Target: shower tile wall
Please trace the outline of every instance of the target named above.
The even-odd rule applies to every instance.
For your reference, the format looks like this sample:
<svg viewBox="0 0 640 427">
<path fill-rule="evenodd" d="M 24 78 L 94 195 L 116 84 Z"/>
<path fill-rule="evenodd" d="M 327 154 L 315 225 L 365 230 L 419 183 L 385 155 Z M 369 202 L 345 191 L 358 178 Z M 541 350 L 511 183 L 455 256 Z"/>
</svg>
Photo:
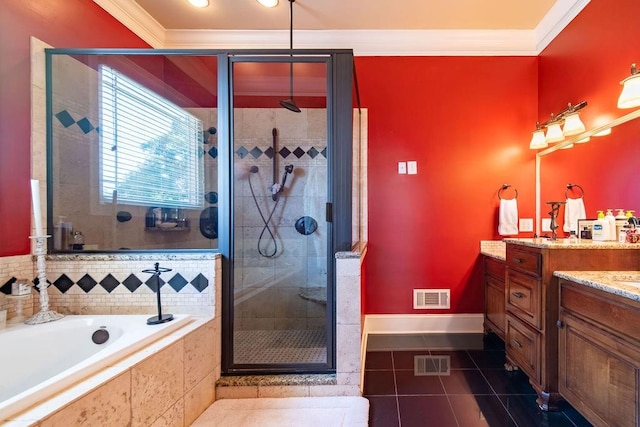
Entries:
<svg viewBox="0 0 640 427">
<path fill-rule="evenodd" d="M 235 191 L 235 261 L 242 264 L 235 267 L 235 330 L 294 329 L 324 329 L 326 304 L 303 298 L 307 291 L 326 296 L 327 267 L 326 250 L 327 228 L 324 216 L 327 190 L 326 127 L 326 109 L 304 109 L 298 114 L 280 108 L 268 109 L 236 109 L 234 133 Z M 271 258 L 261 256 L 258 251 L 259 237 L 263 228 L 263 222 L 254 201 L 249 184 L 250 179 L 259 205 L 266 219 L 274 205 L 270 191 L 273 179 L 273 155 L 276 159 L 276 182 L 281 183 L 285 165 L 294 165 L 293 174 L 288 176 L 285 187 L 270 224 L 276 238 L 278 252 Z M 318 228 L 312 235 L 299 234 L 293 225 L 301 216 L 310 216 L 318 222 Z M 266 231 L 260 244 L 263 251 L 270 254 L 275 249 Z M 272 151 L 272 128 L 278 131 L 276 153 Z M 249 173 L 251 166 L 258 166 L 258 173 Z"/>
</svg>

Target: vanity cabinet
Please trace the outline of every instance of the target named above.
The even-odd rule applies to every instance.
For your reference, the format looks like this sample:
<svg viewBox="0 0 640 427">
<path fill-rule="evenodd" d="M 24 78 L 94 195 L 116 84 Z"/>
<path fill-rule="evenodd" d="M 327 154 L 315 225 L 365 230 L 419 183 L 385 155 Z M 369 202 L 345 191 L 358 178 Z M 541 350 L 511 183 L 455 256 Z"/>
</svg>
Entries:
<svg viewBox="0 0 640 427">
<path fill-rule="evenodd" d="M 559 358 L 558 368 L 559 378 L 559 392 L 565 399 L 595 426 L 638 426 L 640 422 L 640 405 L 638 397 L 640 388 L 640 302 L 566 280 L 560 280 Z"/>
<path fill-rule="evenodd" d="M 485 333 L 491 331 L 504 340 L 505 336 L 505 275 L 506 269 L 505 262 L 488 256 L 484 256 L 484 279 L 485 301 L 484 326 Z"/>
<path fill-rule="evenodd" d="M 558 390 L 558 330 L 556 326 L 559 310 L 559 279 L 553 275 L 553 271 L 635 270 L 638 266 L 637 256 L 638 252 L 631 249 L 612 249 L 608 248 L 594 249 L 572 247 L 561 242 L 540 243 L 539 247 L 507 242 L 506 250 L 505 299 L 505 338 L 506 360 L 505 366 L 506 370 L 521 369 L 529 378 L 530 383 L 538 395 L 537 403 L 541 410 L 555 410 L 560 397 Z"/>
</svg>

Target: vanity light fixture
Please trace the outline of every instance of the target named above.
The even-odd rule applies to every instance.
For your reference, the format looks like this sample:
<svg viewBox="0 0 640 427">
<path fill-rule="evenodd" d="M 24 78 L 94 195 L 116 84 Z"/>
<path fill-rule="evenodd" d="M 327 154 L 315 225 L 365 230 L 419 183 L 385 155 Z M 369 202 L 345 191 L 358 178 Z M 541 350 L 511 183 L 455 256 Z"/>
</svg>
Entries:
<svg viewBox="0 0 640 427">
<path fill-rule="evenodd" d="M 188 0 L 189 3 L 195 7 L 199 8 L 203 8 L 208 6 L 209 4 L 209 0 Z"/>
<path fill-rule="evenodd" d="M 530 149 L 540 149 L 548 147 L 548 143 L 546 141 L 544 131 L 541 127 L 539 122 L 536 122 L 536 129 L 533 133 L 532 138 L 530 142 Z"/>
<path fill-rule="evenodd" d="M 620 82 L 624 86 L 618 100 L 617 108 L 631 108 L 640 106 L 640 71 L 637 70 L 635 62 L 631 66 L 631 75 Z"/>
<path fill-rule="evenodd" d="M 549 144 L 563 141 L 565 137 L 579 134 L 585 131 L 586 127 L 579 117 L 579 111 L 588 104 L 585 100 L 574 106 L 570 102 L 567 107 L 556 115 L 552 113 L 550 119 L 542 124 L 536 122 L 536 129 L 533 133 L 530 143 L 530 149 L 537 149 L 546 148 Z M 564 148 L 569 148 L 574 145 L 571 144 Z M 546 136 L 543 130 L 546 128 Z"/>
<path fill-rule="evenodd" d="M 268 8 L 272 8 L 278 5 L 279 1 L 280 0 L 257 0 L 261 5 Z"/>
</svg>

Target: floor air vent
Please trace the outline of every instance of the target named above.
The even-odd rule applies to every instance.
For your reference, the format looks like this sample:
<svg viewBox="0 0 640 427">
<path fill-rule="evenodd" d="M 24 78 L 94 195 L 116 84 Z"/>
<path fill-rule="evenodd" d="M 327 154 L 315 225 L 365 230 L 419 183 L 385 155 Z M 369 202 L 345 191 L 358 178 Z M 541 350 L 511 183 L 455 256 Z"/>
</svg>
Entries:
<svg viewBox="0 0 640 427">
<path fill-rule="evenodd" d="M 414 289 L 414 298 L 413 309 L 450 309 L 450 289 L 430 289 L 426 290 L 420 289 Z"/>
<path fill-rule="evenodd" d="M 446 375 L 450 375 L 450 356 L 446 355 L 432 356 L 422 355 L 414 356 L 414 376 L 425 376 Z"/>
</svg>

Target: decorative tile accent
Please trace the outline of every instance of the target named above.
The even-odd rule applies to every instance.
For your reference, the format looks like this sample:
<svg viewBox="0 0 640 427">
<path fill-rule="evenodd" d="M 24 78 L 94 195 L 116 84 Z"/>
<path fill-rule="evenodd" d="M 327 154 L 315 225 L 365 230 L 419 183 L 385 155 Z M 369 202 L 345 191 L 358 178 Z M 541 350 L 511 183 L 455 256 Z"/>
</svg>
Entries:
<svg viewBox="0 0 640 427">
<path fill-rule="evenodd" d="M 293 153 L 297 158 L 301 158 L 305 153 L 305 151 L 299 147 L 297 147 L 293 152 Z"/>
<path fill-rule="evenodd" d="M 316 157 L 319 153 L 314 147 L 311 147 L 307 152 L 307 153 L 312 159 Z"/>
<path fill-rule="evenodd" d="M 122 283 L 129 291 L 134 292 L 142 283 L 142 281 L 132 274 L 130 274 Z"/>
<path fill-rule="evenodd" d="M 327 150 L 325 146 L 320 152 L 318 148 L 312 147 L 306 151 L 301 147 L 297 147 L 292 151 L 286 147 L 282 147 L 278 152 L 283 159 L 286 159 L 290 154 L 294 154 L 298 159 L 302 158 L 305 154 L 314 160 L 320 153 L 325 159 Z M 270 159 L 273 159 L 275 153 L 272 147 L 269 147 L 263 150 L 256 146 L 249 151 L 248 149 L 242 146 L 236 150 L 236 154 L 242 159 L 250 154 L 253 158 L 257 159 L 263 155 L 263 154 Z M 215 147 L 210 150 L 209 154 L 216 158 L 210 151 L 214 150 L 217 157 L 217 150 Z"/>
<path fill-rule="evenodd" d="M 108 274 L 101 282 L 100 280 L 100 284 L 107 292 L 111 293 L 120 283 L 112 274 Z"/>
<path fill-rule="evenodd" d="M 54 281 L 54 285 L 60 292 L 65 293 L 73 286 L 74 282 L 67 275 L 63 274 L 58 279 Z"/>
<path fill-rule="evenodd" d="M 85 117 L 76 122 L 76 123 L 84 133 L 84 134 L 88 134 L 90 132 L 95 129 L 94 127 L 86 117 Z"/>
<path fill-rule="evenodd" d="M 90 275 L 86 274 L 77 282 L 78 285 L 83 291 L 88 292 L 92 289 L 94 288 L 97 283 Z"/>
<path fill-rule="evenodd" d="M 248 152 L 248 151 L 246 148 L 242 147 L 240 147 L 236 152 L 237 155 L 242 159 L 247 156 Z"/>
<path fill-rule="evenodd" d="M 55 114 L 56 117 L 65 128 L 67 128 L 76 123 L 72 116 L 70 114 L 67 110 L 63 110 Z"/>
<path fill-rule="evenodd" d="M 218 151 L 217 147 L 211 147 L 213 148 L 209 149 L 208 153 L 212 158 L 216 159 L 218 155 Z"/>
<path fill-rule="evenodd" d="M 165 283 L 165 282 L 161 277 L 151 276 L 149 279 L 144 282 L 153 292 L 156 292 L 157 288 L 157 283 L 159 283 L 159 287 L 162 288 L 162 287 Z"/>
<path fill-rule="evenodd" d="M 208 280 L 202 274 L 198 274 L 191 282 L 192 285 L 200 292 L 204 291 L 204 289 L 206 289 L 208 285 Z"/>
<path fill-rule="evenodd" d="M 177 292 L 178 292 L 189 282 L 185 279 L 179 273 L 174 276 L 168 281 L 169 285 Z"/>
<path fill-rule="evenodd" d="M 279 154 L 284 158 L 287 158 L 291 153 L 292 152 L 285 147 L 283 147 L 283 148 L 279 150 Z"/>
<path fill-rule="evenodd" d="M 262 150 L 257 147 L 254 147 L 250 152 L 251 155 L 256 159 L 262 155 L 263 154 Z"/>
<path fill-rule="evenodd" d="M 12 290 L 12 284 L 18 279 L 15 277 L 11 277 L 5 284 L 0 287 L 0 292 L 4 293 L 5 294 L 10 295 Z"/>
</svg>

